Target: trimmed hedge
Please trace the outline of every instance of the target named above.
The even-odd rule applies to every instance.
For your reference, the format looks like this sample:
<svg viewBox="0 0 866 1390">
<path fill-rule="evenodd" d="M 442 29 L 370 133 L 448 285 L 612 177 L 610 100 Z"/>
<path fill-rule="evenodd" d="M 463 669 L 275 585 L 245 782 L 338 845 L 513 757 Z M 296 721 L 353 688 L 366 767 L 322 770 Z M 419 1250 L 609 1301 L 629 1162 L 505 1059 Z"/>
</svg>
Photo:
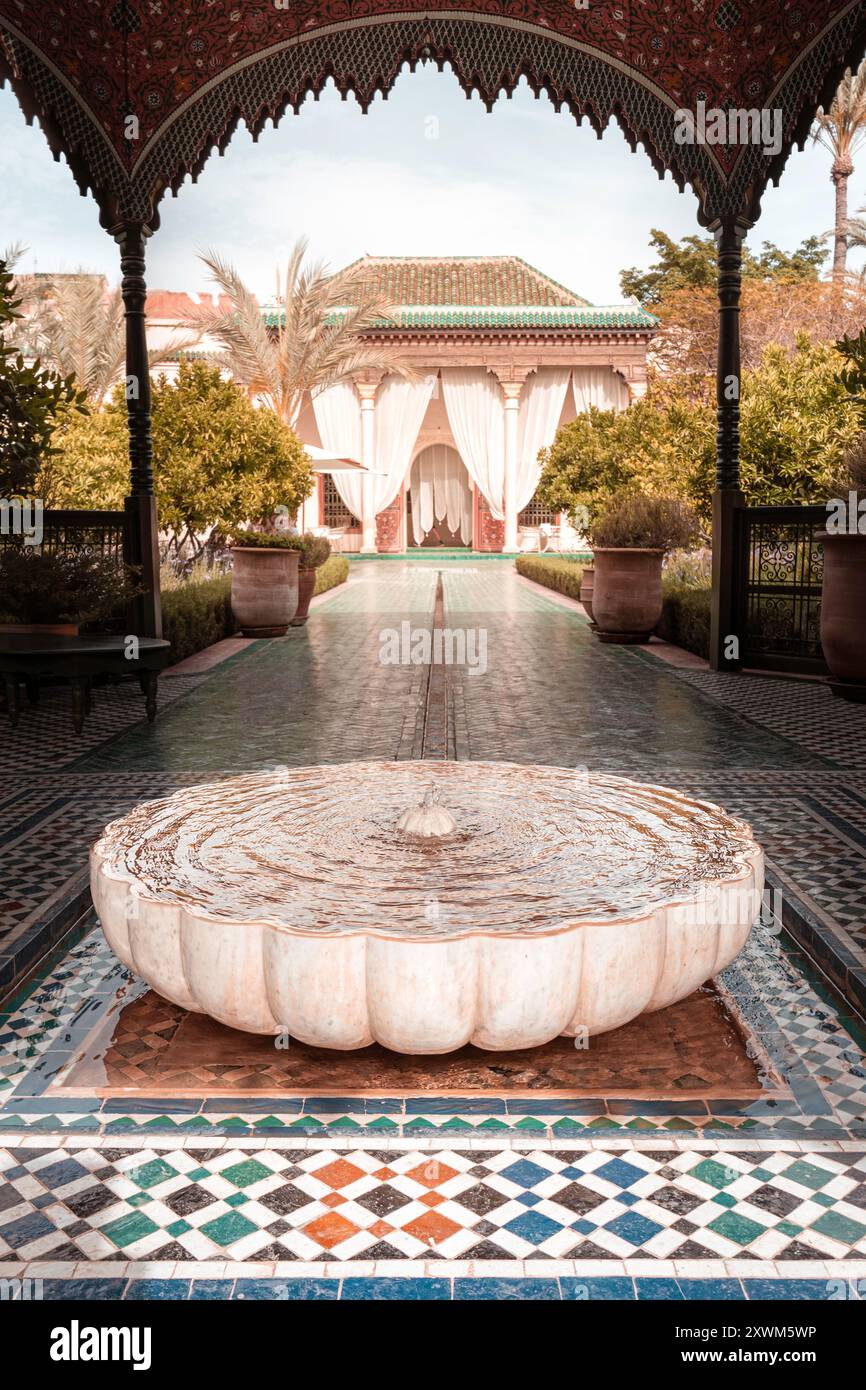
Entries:
<svg viewBox="0 0 866 1390">
<path fill-rule="evenodd" d="M 677 582 L 663 581 L 663 613 L 656 630 L 658 635 L 666 641 L 692 652 L 706 659 L 709 654 L 710 616 L 711 593 L 709 589 L 697 588 Z"/>
<path fill-rule="evenodd" d="M 227 574 L 209 579 L 184 583 L 164 591 L 162 597 L 164 637 L 172 643 L 170 658 L 172 665 L 235 633 L 237 626 L 230 606 L 231 576 Z"/>
<path fill-rule="evenodd" d="M 325 592 L 347 580 L 349 572 L 349 561 L 344 555 L 333 554 L 316 570 L 316 581 L 314 596 Z"/>
<path fill-rule="evenodd" d="M 518 573 L 535 582 L 544 585 L 573 599 L 579 600 L 583 564 L 560 557 L 526 555 L 516 557 L 515 563 Z"/>
</svg>

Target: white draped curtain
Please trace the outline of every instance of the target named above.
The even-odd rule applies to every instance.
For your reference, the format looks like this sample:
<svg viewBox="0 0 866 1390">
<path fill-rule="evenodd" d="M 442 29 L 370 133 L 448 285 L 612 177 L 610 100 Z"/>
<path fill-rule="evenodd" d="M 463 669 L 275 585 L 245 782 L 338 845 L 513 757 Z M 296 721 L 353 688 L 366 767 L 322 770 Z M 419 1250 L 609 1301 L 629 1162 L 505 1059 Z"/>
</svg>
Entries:
<svg viewBox="0 0 866 1390">
<path fill-rule="evenodd" d="M 562 412 L 571 373 L 569 368 L 541 368 L 531 375 L 524 386 L 520 402 L 519 419 L 519 448 L 516 483 L 516 512 L 522 511 L 532 499 L 538 485 L 541 469 L 538 459 L 539 451 L 554 441 Z"/>
<path fill-rule="evenodd" d="M 413 464 L 410 479 L 413 534 L 416 545 L 420 545 L 436 522 L 446 521 L 450 533 L 459 534 L 463 544 L 470 544 L 472 537 L 472 500 L 466 470 L 457 452 L 448 445 L 437 444 L 429 446 L 420 453 Z"/>
<path fill-rule="evenodd" d="M 376 402 L 376 447 L 375 512 L 381 512 L 393 502 L 407 474 L 415 444 L 431 398 L 436 376 L 429 374 L 415 381 L 409 381 L 397 376 L 388 376 L 378 391 Z"/>
<path fill-rule="evenodd" d="M 592 405 L 601 410 L 624 410 L 628 408 L 630 401 L 628 390 L 622 376 L 609 367 L 583 367 L 573 369 L 573 388 L 575 407 L 578 414 L 587 412 Z"/>
<path fill-rule="evenodd" d="M 496 377 L 484 369 L 468 368 L 444 368 L 441 373 L 444 401 L 450 427 L 459 453 L 473 481 L 486 498 L 492 515 L 499 520 L 503 519 L 504 470 L 505 450 L 504 411 L 500 385 Z"/>
<path fill-rule="evenodd" d="M 362 460 L 362 433 L 360 403 L 354 385 L 350 382 L 341 382 L 312 394 L 312 405 L 323 448 L 330 452 L 358 461 Z M 363 471 L 359 469 L 349 472 L 337 471 L 332 474 L 333 481 L 339 495 L 352 516 L 361 521 L 363 506 Z"/>
</svg>

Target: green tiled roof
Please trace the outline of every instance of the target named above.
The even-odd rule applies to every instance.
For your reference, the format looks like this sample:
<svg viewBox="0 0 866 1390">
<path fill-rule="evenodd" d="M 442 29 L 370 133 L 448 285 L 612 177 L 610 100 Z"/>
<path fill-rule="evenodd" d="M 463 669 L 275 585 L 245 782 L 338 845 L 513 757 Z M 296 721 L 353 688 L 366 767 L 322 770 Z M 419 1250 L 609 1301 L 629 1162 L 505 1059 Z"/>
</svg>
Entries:
<svg viewBox="0 0 866 1390">
<path fill-rule="evenodd" d="M 378 326 L 384 330 L 418 331 L 499 329 L 582 330 L 653 329 L 659 321 L 636 304 L 595 306 L 515 256 L 431 258 L 363 257 L 347 269 L 355 271 L 362 268 L 370 273 L 364 277 L 366 291 L 371 297 L 384 298 L 395 306 L 395 321 L 382 320 Z M 262 309 L 266 326 L 275 327 L 282 319 L 275 306 Z"/>
<path fill-rule="evenodd" d="M 609 329 L 624 328 L 652 328 L 659 320 L 636 306 L 542 307 L 510 306 L 505 308 L 481 306 L 452 306 L 432 307 L 423 306 L 401 306 L 396 315 L 396 328 L 427 330 L 463 328 Z M 383 321 L 382 327 L 391 326 Z"/>
<path fill-rule="evenodd" d="M 518 306 L 509 307 L 404 305 L 397 309 L 394 323 L 382 319 L 378 326 L 385 329 L 429 331 L 463 329 L 564 329 L 568 330 L 649 329 L 656 327 L 659 320 L 636 305 L 557 307 L 545 308 Z M 276 327 L 280 317 L 275 309 L 266 308 L 262 315 L 267 327 Z"/>
</svg>

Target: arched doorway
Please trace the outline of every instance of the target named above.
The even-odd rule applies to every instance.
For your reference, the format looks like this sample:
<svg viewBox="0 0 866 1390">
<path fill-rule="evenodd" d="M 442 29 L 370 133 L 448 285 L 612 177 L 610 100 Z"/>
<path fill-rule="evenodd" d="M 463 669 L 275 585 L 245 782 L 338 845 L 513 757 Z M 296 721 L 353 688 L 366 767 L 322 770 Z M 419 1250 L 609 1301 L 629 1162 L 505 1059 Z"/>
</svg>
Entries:
<svg viewBox="0 0 866 1390">
<path fill-rule="evenodd" d="M 413 462 L 408 480 L 406 541 L 409 547 L 441 548 L 446 547 L 470 547 L 472 543 L 473 501 L 468 472 L 457 450 L 447 444 L 432 444 L 421 450 Z"/>
</svg>

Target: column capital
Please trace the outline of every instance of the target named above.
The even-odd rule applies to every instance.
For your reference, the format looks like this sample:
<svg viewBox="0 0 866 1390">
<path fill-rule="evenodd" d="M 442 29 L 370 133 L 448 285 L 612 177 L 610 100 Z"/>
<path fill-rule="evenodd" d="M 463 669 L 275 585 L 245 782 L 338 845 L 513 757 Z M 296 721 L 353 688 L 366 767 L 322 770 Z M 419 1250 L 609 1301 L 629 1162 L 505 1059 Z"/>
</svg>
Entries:
<svg viewBox="0 0 866 1390">
<path fill-rule="evenodd" d="M 514 367 L 502 367 L 490 366 L 489 371 L 498 378 L 504 397 L 505 409 L 517 407 L 527 378 L 534 368 Z"/>
<path fill-rule="evenodd" d="M 641 399 L 646 395 L 648 388 L 648 371 L 646 361 L 627 364 L 619 368 L 613 368 L 621 375 L 625 382 L 631 402 Z"/>
<path fill-rule="evenodd" d="M 375 402 L 376 394 L 384 376 L 383 372 L 368 371 L 354 378 L 354 384 L 361 402 L 362 408 Z"/>
</svg>

